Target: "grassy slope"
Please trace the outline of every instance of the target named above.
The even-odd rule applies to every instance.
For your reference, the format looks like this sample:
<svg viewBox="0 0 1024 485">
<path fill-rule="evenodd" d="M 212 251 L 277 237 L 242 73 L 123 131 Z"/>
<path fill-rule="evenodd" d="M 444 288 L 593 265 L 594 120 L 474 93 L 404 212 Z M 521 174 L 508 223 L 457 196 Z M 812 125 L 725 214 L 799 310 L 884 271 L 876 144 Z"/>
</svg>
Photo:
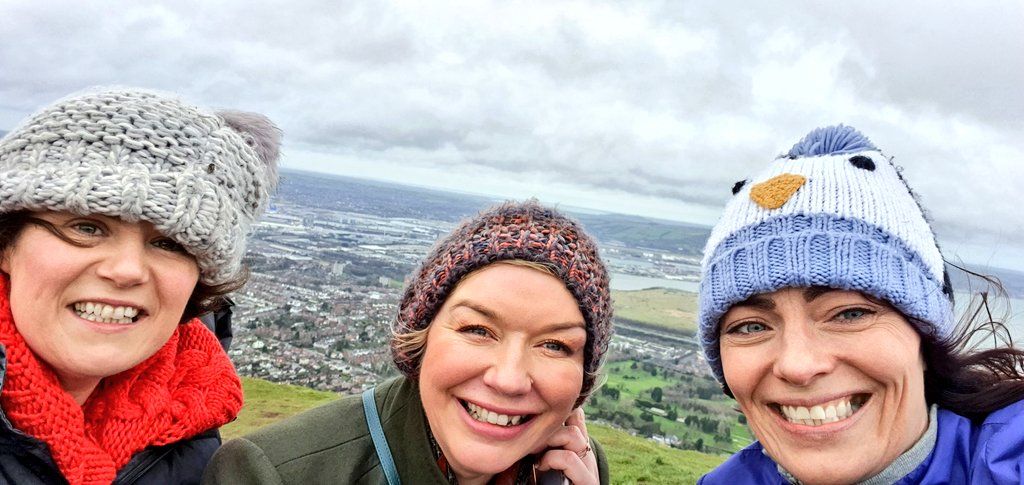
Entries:
<svg viewBox="0 0 1024 485">
<path fill-rule="evenodd" d="M 633 291 L 613 291 L 612 296 L 614 303 L 615 316 L 674 331 L 692 335 L 696 334 L 697 295 L 693 293 L 670 289 L 657 288 Z"/>
<path fill-rule="evenodd" d="M 589 432 L 603 445 L 609 460 L 612 482 L 618 484 L 642 483 L 647 484 L 694 483 L 697 478 L 722 462 L 726 457 L 672 449 L 609 427 L 593 423 L 588 426 Z M 273 422 L 340 397 L 334 393 L 317 391 L 302 387 L 273 383 L 259 379 L 243 378 L 246 403 L 238 419 L 222 428 L 221 432 L 225 439 L 236 437 Z"/>
<path fill-rule="evenodd" d="M 242 435 L 268 424 L 340 397 L 340 395 L 334 393 L 314 390 L 299 386 L 274 383 L 260 379 L 242 377 L 245 399 L 245 404 L 237 419 L 222 428 L 221 433 L 225 440 Z"/>
</svg>

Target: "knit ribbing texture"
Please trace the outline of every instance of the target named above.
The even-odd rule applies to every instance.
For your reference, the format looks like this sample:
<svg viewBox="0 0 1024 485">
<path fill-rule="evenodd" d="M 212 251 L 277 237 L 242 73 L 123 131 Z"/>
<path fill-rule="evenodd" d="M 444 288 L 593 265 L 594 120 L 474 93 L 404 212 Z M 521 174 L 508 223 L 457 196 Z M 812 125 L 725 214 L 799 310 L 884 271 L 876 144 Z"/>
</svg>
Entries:
<svg viewBox="0 0 1024 485">
<path fill-rule="evenodd" d="M 130 222 L 142 220 L 153 223 L 157 230 L 181 244 L 199 263 L 202 281 L 212 285 L 232 279 L 239 273 L 248 229 L 266 206 L 277 181 L 276 166 L 279 131 L 263 116 L 230 111 L 211 113 L 167 95 L 133 89 L 116 89 L 104 91 L 90 91 L 68 97 L 42 109 L 0 140 L 0 214 L 20 210 L 67 211 L 83 215 L 96 214 L 118 217 Z"/>
<path fill-rule="evenodd" d="M 109 484 L 134 455 L 146 448 L 174 443 L 228 423 L 236 417 L 242 405 L 241 383 L 228 357 L 213 334 L 198 319 L 179 325 L 167 343 L 152 356 L 132 369 L 104 379 L 84 405 L 80 406 L 61 387 L 55 374 L 35 356 L 17 330 L 11 312 L 6 278 L 0 277 L 0 340 L 7 359 L 7 368 L 0 399 L 4 411 L 16 428 L 46 443 L 57 466 L 71 485 Z"/>
</svg>

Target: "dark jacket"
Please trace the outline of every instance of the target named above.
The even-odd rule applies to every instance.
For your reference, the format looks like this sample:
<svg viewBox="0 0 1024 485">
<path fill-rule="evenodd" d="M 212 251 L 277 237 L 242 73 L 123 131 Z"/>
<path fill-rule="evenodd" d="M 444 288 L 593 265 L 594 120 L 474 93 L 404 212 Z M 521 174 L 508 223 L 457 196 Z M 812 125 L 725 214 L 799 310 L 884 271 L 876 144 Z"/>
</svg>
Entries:
<svg viewBox="0 0 1024 485">
<path fill-rule="evenodd" d="M 360 396 L 354 394 L 261 429 L 247 436 L 229 441 L 215 454 L 203 478 L 203 484 L 382 484 L 386 482 L 368 430 Z M 403 484 L 447 484 L 436 463 L 428 442 L 427 425 L 417 386 L 413 381 L 399 376 L 376 387 L 375 398 L 382 425 Z M 608 465 L 601 446 L 591 440 L 603 485 L 608 482 Z"/>
<path fill-rule="evenodd" d="M 915 469 L 896 483 L 903 485 L 916 484 L 1024 484 L 1024 401 L 1019 401 L 989 415 L 982 423 L 977 424 L 948 410 L 939 409 L 937 416 L 937 432 L 935 445 L 928 458 Z M 756 442 L 731 457 L 724 463 L 703 478 L 699 483 L 707 485 L 720 484 L 736 485 L 747 484 L 788 484 L 779 473 L 775 463 L 763 453 L 760 443 Z"/>
<path fill-rule="evenodd" d="M 221 443 L 218 430 L 211 430 L 186 440 L 160 447 L 150 448 L 136 454 L 118 473 L 114 485 L 140 484 L 198 484 L 205 465 Z M 50 454 L 48 446 L 41 441 L 14 428 L 4 412 L 0 408 L 0 485 L 67 484 Z M 0 344 L 0 388 L 5 380 L 7 363 L 6 354 Z"/>
</svg>

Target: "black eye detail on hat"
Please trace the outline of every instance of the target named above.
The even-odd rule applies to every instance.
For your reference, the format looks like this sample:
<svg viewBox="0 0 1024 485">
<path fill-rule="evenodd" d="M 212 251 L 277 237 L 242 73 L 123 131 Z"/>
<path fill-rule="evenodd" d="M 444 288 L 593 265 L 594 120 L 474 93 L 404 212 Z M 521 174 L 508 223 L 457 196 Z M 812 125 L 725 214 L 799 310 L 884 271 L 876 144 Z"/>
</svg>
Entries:
<svg viewBox="0 0 1024 485">
<path fill-rule="evenodd" d="M 872 171 L 876 168 L 875 164 L 871 158 L 860 155 L 849 158 L 849 162 L 854 166 L 861 169 Z"/>
<path fill-rule="evenodd" d="M 731 190 L 733 195 L 737 194 L 745 185 L 747 182 L 747 180 L 740 180 L 735 183 Z"/>
</svg>

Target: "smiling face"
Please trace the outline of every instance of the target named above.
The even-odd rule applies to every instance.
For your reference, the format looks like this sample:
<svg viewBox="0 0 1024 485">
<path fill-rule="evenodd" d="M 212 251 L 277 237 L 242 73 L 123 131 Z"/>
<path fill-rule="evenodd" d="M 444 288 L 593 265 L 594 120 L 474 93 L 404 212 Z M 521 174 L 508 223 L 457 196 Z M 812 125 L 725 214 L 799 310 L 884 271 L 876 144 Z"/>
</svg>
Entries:
<svg viewBox="0 0 1024 485">
<path fill-rule="evenodd" d="M 131 368 L 151 356 L 166 343 L 181 319 L 184 308 L 198 280 L 199 272 L 196 261 L 176 243 L 159 233 L 147 222 L 131 223 L 105 216 L 81 216 L 60 212 L 41 212 L 33 215 L 49 224 L 77 244 L 72 244 L 36 224 L 27 224 L 12 245 L 5 250 L 0 267 L 10 278 L 10 303 L 16 327 L 36 356 L 51 366 L 64 386 L 79 402 L 83 402 L 101 379 Z"/>
<path fill-rule="evenodd" d="M 449 296 L 430 325 L 419 377 L 420 393 L 430 428 L 446 458 L 462 483 L 486 478 L 506 469 L 527 455 L 541 451 L 551 434 L 562 426 L 572 410 L 582 386 L 586 335 L 583 318 L 576 301 L 560 279 L 535 269 L 498 263 L 488 266 L 464 278 Z"/>
<path fill-rule="evenodd" d="M 726 381 L 759 441 L 777 463 L 805 483 L 853 483 L 876 475 L 915 443 L 929 425 L 924 388 L 924 368 L 918 334 L 901 314 L 881 301 L 866 298 L 859 292 L 812 288 L 789 288 L 756 296 L 732 307 L 720 321 L 720 346 Z"/>
</svg>

